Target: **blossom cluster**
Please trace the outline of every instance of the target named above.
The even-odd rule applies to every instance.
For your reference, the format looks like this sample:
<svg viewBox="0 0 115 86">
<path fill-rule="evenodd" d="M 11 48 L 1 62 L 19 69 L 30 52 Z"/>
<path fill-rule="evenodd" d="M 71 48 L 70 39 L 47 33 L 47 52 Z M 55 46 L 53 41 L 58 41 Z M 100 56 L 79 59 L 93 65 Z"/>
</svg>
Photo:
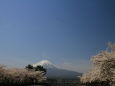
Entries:
<svg viewBox="0 0 115 86">
<path fill-rule="evenodd" d="M 42 71 L 29 70 L 25 69 L 13 68 L 6 68 L 6 66 L 4 65 L 0 65 L 0 84 L 4 83 L 8 83 L 6 84 L 11 83 L 9 84 L 14 83 L 32 83 L 37 82 L 35 83 L 40 82 L 47 79 L 44 77 L 44 72 Z"/>
<path fill-rule="evenodd" d="M 105 50 L 107 51 L 102 51 L 96 55 L 92 57 L 91 61 L 92 61 L 93 64 L 92 67 L 91 71 L 88 72 L 90 73 L 84 74 L 83 75 L 81 78 L 81 82 L 84 83 L 100 82 L 108 82 L 112 83 L 115 82 L 115 44 L 113 43 L 108 43 L 108 49 Z"/>
</svg>

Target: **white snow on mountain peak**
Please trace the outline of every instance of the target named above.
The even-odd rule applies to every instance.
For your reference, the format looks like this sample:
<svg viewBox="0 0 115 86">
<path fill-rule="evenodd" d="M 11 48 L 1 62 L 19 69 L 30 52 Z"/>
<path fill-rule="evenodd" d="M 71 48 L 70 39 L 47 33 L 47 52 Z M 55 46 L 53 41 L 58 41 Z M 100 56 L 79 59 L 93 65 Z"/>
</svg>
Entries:
<svg viewBox="0 0 115 86">
<path fill-rule="evenodd" d="M 42 60 L 44 61 L 39 62 L 39 65 L 49 64 L 53 64 L 47 60 Z"/>
<path fill-rule="evenodd" d="M 44 67 L 45 68 L 60 68 L 56 66 L 49 61 L 47 60 L 43 60 L 33 65 L 35 67 L 39 65 Z"/>
</svg>

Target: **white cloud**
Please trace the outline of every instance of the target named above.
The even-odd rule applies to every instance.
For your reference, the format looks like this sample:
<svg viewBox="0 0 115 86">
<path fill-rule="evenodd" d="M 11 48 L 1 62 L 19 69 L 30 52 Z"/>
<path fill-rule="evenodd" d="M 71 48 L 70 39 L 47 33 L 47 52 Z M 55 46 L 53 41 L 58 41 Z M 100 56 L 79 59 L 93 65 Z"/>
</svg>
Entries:
<svg viewBox="0 0 115 86">
<path fill-rule="evenodd" d="M 66 62 L 65 61 L 64 65 L 70 65 L 72 63 L 68 62 L 70 63 Z"/>
</svg>

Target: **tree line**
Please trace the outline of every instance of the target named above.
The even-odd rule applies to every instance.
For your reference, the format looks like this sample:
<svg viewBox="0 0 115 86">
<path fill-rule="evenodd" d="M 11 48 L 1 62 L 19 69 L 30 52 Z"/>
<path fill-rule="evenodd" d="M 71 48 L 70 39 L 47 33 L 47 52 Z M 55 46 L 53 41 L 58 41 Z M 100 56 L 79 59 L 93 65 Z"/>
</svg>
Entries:
<svg viewBox="0 0 115 86">
<path fill-rule="evenodd" d="M 26 69 L 12 68 L 6 68 L 6 66 L 4 65 L 0 65 L 0 86 L 4 86 L 8 85 L 6 86 L 10 85 L 13 86 L 13 84 L 19 84 L 32 83 L 36 83 L 41 82 L 47 79 L 46 78 L 46 77 L 43 76 L 46 74 L 46 69 L 41 66 L 33 67 L 33 66 L 29 64 L 29 65 L 24 68 Z"/>
</svg>

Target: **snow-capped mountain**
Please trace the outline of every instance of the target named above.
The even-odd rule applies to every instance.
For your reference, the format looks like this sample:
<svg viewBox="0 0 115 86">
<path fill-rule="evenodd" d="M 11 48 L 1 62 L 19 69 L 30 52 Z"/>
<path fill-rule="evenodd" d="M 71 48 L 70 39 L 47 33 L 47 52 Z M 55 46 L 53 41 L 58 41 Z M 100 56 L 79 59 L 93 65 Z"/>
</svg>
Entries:
<svg viewBox="0 0 115 86">
<path fill-rule="evenodd" d="M 80 76 L 83 74 L 78 72 L 73 71 L 60 68 L 53 64 L 49 61 L 48 60 L 44 60 L 42 61 L 41 61 L 33 65 L 35 67 L 39 65 L 44 67 L 45 69 L 46 67 L 47 72 L 45 76 L 48 78 L 57 78 L 61 79 L 59 78 L 63 79 L 67 78 L 65 79 L 70 78 L 68 79 L 72 78 L 71 79 L 78 77 L 76 76 Z"/>
<path fill-rule="evenodd" d="M 44 60 L 42 61 L 41 61 L 33 65 L 35 67 L 39 65 L 42 66 L 47 69 L 48 68 L 60 68 L 56 66 L 49 61 L 48 60 Z"/>
</svg>

